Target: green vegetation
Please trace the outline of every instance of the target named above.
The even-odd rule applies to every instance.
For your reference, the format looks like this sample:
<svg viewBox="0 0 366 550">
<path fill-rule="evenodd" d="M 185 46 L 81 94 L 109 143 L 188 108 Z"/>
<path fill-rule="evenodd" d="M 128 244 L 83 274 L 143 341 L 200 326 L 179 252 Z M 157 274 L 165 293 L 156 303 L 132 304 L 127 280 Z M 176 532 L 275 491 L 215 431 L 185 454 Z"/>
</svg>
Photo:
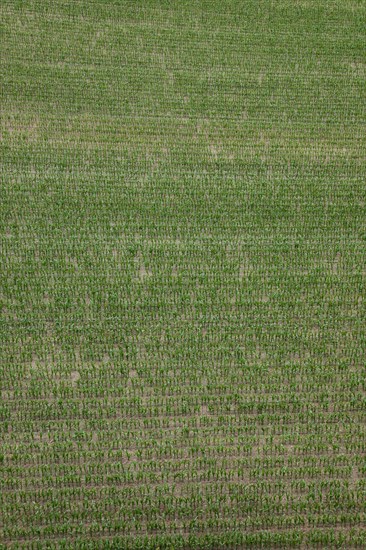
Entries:
<svg viewBox="0 0 366 550">
<path fill-rule="evenodd" d="M 366 322 L 365 49 L 366 3 L 354 0 L 2 0 L 0 7 L 1 34 L 0 323 L 1 546 L 12 548 L 83 549 L 366 548 Z"/>
</svg>

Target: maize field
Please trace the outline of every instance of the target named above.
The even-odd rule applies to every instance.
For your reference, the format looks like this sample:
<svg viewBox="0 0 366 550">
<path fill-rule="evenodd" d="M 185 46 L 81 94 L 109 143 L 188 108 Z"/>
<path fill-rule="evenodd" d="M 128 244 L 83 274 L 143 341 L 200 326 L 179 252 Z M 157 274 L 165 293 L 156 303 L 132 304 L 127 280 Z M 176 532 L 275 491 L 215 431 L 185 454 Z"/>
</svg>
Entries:
<svg viewBox="0 0 366 550">
<path fill-rule="evenodd" d="M 4 0 L 0 4 L 0 175 L 0 444 L 0 548 L 20 549 L 135 550 L 366 548 L 366 2 L 359 0 Z"/>
</svg>

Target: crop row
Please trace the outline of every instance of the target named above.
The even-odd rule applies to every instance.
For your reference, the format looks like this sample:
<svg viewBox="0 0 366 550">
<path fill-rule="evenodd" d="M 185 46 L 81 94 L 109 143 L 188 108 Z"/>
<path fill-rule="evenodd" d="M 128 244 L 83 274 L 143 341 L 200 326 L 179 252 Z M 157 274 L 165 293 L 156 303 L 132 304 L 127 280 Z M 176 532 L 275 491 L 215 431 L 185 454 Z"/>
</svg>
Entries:
<svg viewBox="0 0 366 550">
<path fill-rule="evenodd" d="M 341 529 L 327 528 L 317 528 L 306 532 L 300 529 L 289 529 L 281 531 L 273 531 L 260 529 L 252 532 L 231 532 L 218 534 L 214 533 L 199 535 L 192 533 L 186 535 L 182 534 L 169 534 L 150 536 L 141 536 L 137 535 L 129 536 L 107 536 L 89 537 L 87 542 L 83 537 L 76 537 L 72 539 L 73 547 L 78 550 L 97 550 L 101 545 L 108 550 L 117 550 L 121 548 L 128 550 L 155 550 L 157 546 L 163 550 L 169 550 L 173 547 L 182 550 L 212 550 L 221 546 L 236 550 L 243 547 L 248 548 L 300 548 L 303 543 L 309 548 L 340 548 L 344 547 L 355 548 L 364 548 L 366 541 L 366 530 L 362 528 Z M 56 543 L 51 540 L 23 540 L 23 542 L 13 542 L 8 546 L 13 550 L 19 550 L 23 548 L 30 548 L 34 550 L 56 550 L 60 549 L 65 550 L 69 548 L 70 541 L 66 537 L 58 539 Z"/>
<path fill-rule="evenodd" d="M 321 468 L 316 467 L 278 468 L 258 468 L 250 470 L 243 467 L 227 470 L 226 468 L 209 466 L 204 470 L 180 471 L 161 469 L 157 472 L 150 472 L 143 469 L 135 471 L 125 467 L 121 467 L 112 472 L 103 464 L 93 468 L 99 472 L 95 474 L 87 474 L 87 468 L 67 468 L 65 475 L 56 478 L 51 474 L 27 478 L 23 477 L 7 477 L 4 483 L 4 487 L 7 491 L 28 489 L 40 487 L 44 488 L 51 487 L 67 487 L 88 485 L 92 486 L 99 485 L 119 486 L 128 484 L 167 483 L 189 483 L 198 481 L 205 482 L 234 481 L 241 480 L 245 482 L 261 479 L 294 479 L 298 478 L 313 479 L 351 479 L 352 467 L 336 467 L 328 466 Z M 365 475 L 365 470 L 361 470 L 360 474 Z M 85 474 L 80 474 L 79 471 L 85 471 Z"/>
<path fill-rule="evenodd" d="M 150 487 L 141 487 L 140 491 L 117 487 L 97 491 L 87 486 L 84 492 L 77 490 L 80 498 L 72 498 L 74 489 L 63 488 L 57 495 L 56 489 L 52 489 L 52 497 L 45 501 L 39 499 L 38 494 L 25 493 L 29 498 L 7 498 L 3 510 L 4 517 L 11 524 L 18 523 L 40 525 L 44 523 L 44 514 L 48 514 L 56 522 L 76 521 L 78 518 L 87 521 L 88 516 L 104 515 L 117 516 L 133 522 L 136 518 L 147 520 L 153 517 L 175 520 L 193 517 L 246 517 L 295 515 L 306 516 L 306 514 L 321 515 L 325 509 L 331 514 L 359 514 L 363 517 L 366 510 L 364 500 L 366 490 L 348 491 L 344 488 L 330 493 L 322 493 L 317 485 L 305 494 L 290 497 L 284 490 L 280 493 L 265 494 L 261 491 L 249 490 L 245 493 L 231 496 L 227 494 L 205 493 L 205 483 L 199 493 L 192 491 L 188 496 L 179 496 L 179 483 L 169 492 L 156 491 L 153 495 Z M 104 497 L 103 501 L 91 497 L 96 492 Z M 125 501 L 127 494 L 134 494 L 134 501 Z M 67 496 L 68 500 L 60 501 L 61 495 Z M 173 497 L 172 492 L 178 492 Z"/>
<path fill-rule="evenodd" d="M 174 435 L 173 430 L 190 429 L 194 430 L 205 429 L 212 433 L 213 429 L 226 430 L 229 436 L 241 435 L 254 436 L 298 438 L 298 436 L 333 437 L 335 444 L 339 445 L 343 441 L 346 445 L 361 437 L 360 444 L 365 435 L 364 420 L 364 413 L 356 413 L 351 414 L 319 416 L 307 416 L 299 418 L 297 423 L 293 417 L 288 415 L 261 415 L 256 418 L 251 415 L 236 415 L 232 414 L 212 415 L 189 415 L 170 417 L 96 418 L 87 419 L 81 418 L 69 419 L 21 420 L 16 422 L 6 421 L 2 424 L 5 439 L 14 443 L 26 442 L 31 443 L 41 438 L 41 434 L 50 433 L 56 442 L 70 442 L 70 435 L 80 431 L 89 432 L 92 439 L 93 432 L 103 432 L 96 437 L 111 439 L 114 433 L 117 441 L 122 437 L 138 437 L 141 445 L 146 436 L 154 438 L 159 434 L 165 437 Z M 319 420 L 317 424 L 312 423 L 315 419 Z"/>
</svg>

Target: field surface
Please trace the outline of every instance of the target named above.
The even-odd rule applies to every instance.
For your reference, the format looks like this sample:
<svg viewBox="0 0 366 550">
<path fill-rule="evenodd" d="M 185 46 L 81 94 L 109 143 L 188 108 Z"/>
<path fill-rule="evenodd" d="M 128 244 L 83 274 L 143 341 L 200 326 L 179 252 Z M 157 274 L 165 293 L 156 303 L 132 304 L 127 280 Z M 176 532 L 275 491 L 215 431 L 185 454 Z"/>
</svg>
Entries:
<svg viewBox="0 0 366 550">
<path fill-rule="evenodd" d="M 0 400 L 0 547 L 16 549 L 103 549 L 366 548 L 366 161 L 366 2 L 353 0 L 2 0 L 0 4 L 0 161 Z"/>
</svg>

